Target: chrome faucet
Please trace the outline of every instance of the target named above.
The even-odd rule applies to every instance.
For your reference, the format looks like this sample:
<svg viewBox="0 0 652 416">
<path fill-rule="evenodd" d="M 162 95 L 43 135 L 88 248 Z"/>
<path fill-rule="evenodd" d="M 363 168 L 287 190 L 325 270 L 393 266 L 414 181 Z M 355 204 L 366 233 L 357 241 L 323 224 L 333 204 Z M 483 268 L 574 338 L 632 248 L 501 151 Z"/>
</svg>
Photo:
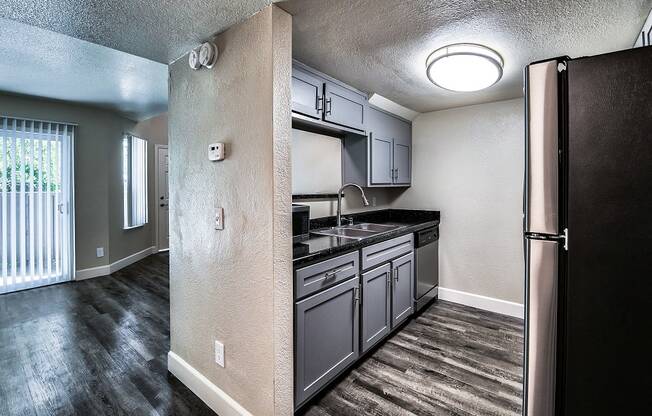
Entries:
<svg viewBox="0 0 652 416">
<path fill-rule="evenodd" d="M 360 190 L 364 206 L 368 206 L 369 203 L 361 186 L 354 183 L 346 183 L 339 189 L 338 193 L 337 216 L 337 227 L 341 226 L 341 212 L 342 194 L 343 190 L 348 187 L 355 187 Z"/>
</svg>

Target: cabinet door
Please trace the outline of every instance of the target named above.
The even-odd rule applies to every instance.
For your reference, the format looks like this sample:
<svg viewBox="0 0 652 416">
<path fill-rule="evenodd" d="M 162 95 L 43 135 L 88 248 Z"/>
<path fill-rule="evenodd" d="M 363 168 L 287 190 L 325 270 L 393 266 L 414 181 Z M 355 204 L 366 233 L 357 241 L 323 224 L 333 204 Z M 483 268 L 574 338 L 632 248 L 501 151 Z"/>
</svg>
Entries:
<svg viewBox="0 0 652 416">
<path fill-rule="evenodd" d="M 385 138 L 374 133 L 370 133 L 370 151 L 371 155 L 370 168 L 370 183 L 373 185 L 392 184 L 392 162 L 393 142 L 391 138 Z"/>
<path fill-rule="evenodd" d="M 296 343 L 296 356 L 295 405 L 299 405 L 306 400 L 336 376 L 359 356 L 359 277 L 349 280 L 297 303 L 295 307 Z"/>
<path fill-rule="evenodd" d="M 409 317 L 412 313 L 413 309 L 413 258 L 412 252 L 391 262 L 393 276 L 392 283 L 392 328 L 394 328 Z"/>
<path fill-rule="evenodd" d="M 389 333 L 391 322 L 391 292 L 390 288 L 391 280 L 391 269 L 390 264 L 386 264 L 362 275 L 362 299 L 361 346 L 362 352 L 366 351 Z"/>
<path fill-rule="evenodd" d="M 293 67 L 292 72 L 292 111 L 317 119 L 321 119 L 322 113 L 322 96 L 323 80 L 309 73 L 298 68 Z"/>
<path fill-rule="evenodd" d="M 366 97 L 336 84 L 326 81 L 325 88 L 324 120 L 339 125 L 363 131 L 365 128 L 365 117 Z"/>
<path fill-rule="evenodd" d="M 393 172 L 394 184 L 411 184 L 411 147 L 409 143 L 406 143 L 395 140 L 393 144 Z"/>
</svg>

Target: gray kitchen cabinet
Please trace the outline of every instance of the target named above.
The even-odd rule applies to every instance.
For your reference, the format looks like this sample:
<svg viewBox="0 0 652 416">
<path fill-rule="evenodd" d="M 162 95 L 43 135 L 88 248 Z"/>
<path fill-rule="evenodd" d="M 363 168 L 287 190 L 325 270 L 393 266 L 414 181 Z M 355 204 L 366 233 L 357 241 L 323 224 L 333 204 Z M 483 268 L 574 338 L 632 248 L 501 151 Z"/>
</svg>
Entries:
<svg viewBox="0 0 652 416">
<path fill-rule="evenodd" d="M 368 105 L 366 126 L 368 137 L 362 137 L 350 134 L 345 136 L 343 152 L 343 181 L 348 182 L 353 182 L 372 187 L 411 186 L 411 151 L 411 123 Z"/>
<path fill-rule="evenodd" d="M 404 143 L 395 141 L 393 145 L 393 171 L 394 175 L 393 180 L 394 184 L 411 184 L 411 148 L 409 143 Z"/>
<path fill-rule="evenodd" d="M 353 252 L 333 258 L 308 266 L 300 268 L 294 271 L 295 283 L 295 300 L 309 295 L 353 277 L 359 273 L 359 256 L 358 252 Z"/>
<path fill-rule="evenodd" d="M 359 130 L 364 130 L 364 126 L 366 102 L 366 97 L 350 89 L 345 88 L 332 82 L 326 81 L 324 93 L 325 100 L 324 107 L 324 120 L 329 122 Z"/>
<path fill-rule="evenodd" d="M 391 138 L 384 137 L 380 137 L 370 133 L 371 147 L 371 173 L 370 183 L 373 185 L 390 185 L 393 181 L 392 173 L 393 141 Z"/>
<path fill-rule="evenodd" d="M 361 330 L 361 349 L 364 353 L 388 334 L 390 330 L 391 320 L 391 268 L 389 262 L 382 266 L 362 274 Z"/>
<path fill-rule="evenodd" d="M 413 313 L 413 304 L 414 266 L 413 253 L 411 252 L 408 254 L 391 261 L 392 277 L 392 308 L 391 325 L 392 329 L 407 319 Z"/>
<path fill-rule="evenodd" d="M 401 236 L 362 248 L 361 253 L 362 269 L 367 270 L 396 258 L 401 257 L 413 251 L 414 246 L 413 239 L 414 241 L 413 233 Z"/>
<path fill-rule="evenodd" d="M 361 135 L 365 134 L 365 129 L 367 106 L 367 96 L 363 93 L 352 88 L 335 79 L 306 66 L 300 62 L 294 61 L 292 71 L 292 103 L 293 125 L 311 130 L 320 129 L 329 131 L 338 130 L 345 132 L 354 132 Z"/>
<path fill-rule="evenodd" d="M 323 80 L 297 67 L 292 67 L 292 111 L 316 119 L 321 119 L 323 111 L 322 93 L 323 89 Z"/>
<path fill-rule="evenodd" d="M 360 279 L 356 277 L 295 303 L 295 335 L 296 339 L 295 364 L 295 405 L 298 406 L 312 396 L 359 357 L 359 323 Z"/>
</svg>

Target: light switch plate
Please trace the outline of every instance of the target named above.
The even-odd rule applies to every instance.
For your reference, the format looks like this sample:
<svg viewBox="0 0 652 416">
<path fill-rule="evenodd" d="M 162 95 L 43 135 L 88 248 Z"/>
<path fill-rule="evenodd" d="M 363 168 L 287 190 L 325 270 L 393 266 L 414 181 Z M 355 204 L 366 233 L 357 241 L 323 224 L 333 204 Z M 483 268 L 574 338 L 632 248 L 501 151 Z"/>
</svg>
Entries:
<svg viewBox="0 0 652 416">
<path fill-rule="evenodd" d="M 97 247 L 96 250 L 96 255 L 99 259 L 100 258 L 104 256 L 104 247 Z"/>
<path fill-rule="evenodd" d="M 208 157 L 209 161 L 220 161 L 224 159 L 225 157 L 225 147 L 224 143 L 213 143 L 208 145 Z"/>
<path fill-rule="evenodd" d="M 225 367 L 224 358 L 225 360 L 224 353 L 224 345 L 220 342 L 216 340 L 215 343 L 215 360 L 216 364 L 217 364 L 224 368 Z"/>
<path fill-rule="evenodd" d="M 224 209 L 221 207 L 219 207 L 216 214 L 215 219 L 215 230 L 223 230 L 224 228 Z"/>
</svg>

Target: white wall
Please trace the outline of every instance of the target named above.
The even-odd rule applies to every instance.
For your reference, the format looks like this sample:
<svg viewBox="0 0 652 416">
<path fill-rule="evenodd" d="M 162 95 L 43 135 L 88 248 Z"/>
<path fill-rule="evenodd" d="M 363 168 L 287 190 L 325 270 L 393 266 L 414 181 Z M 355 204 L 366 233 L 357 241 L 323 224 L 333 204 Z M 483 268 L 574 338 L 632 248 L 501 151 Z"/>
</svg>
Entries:
<svg viewBox="0 0 652 416">
<path fill-rule="evenodd" d="M 442 287 L 518 303 L 523 303 L 524 273 L 522 238 L 522 190 L 524 161 L 524 106 L 522 98 L 421 114 L 413 123 L 413 185 L 392 204 L 398 208 L 433 209 L 441 211 L 440 266 L 440 283 Z"/>
<path fill-rule="evenodd" d="M 335 137 L 294 129 L 292 129 L 292 194 L 337 193 L 341 185 L 342 162 L 341 164 L 342 139 Z"/>
<path fill-rule="evenodd" d="M 179 357 L 214 386 L 210 391 L 220 391 L 255 415 L 292 414 L 292 311 L 290 150 L 291 132 L 290 100 L 291 58 L 291 16 L 275 6 L 269 6 L 245 21 L 230 28 L 214 38 L 221 54 L 212 70 L 191 71 L 185 57 L 170 64 L 169 126 L 170 184 L 170 269 L 171 357 Z M 206 151 L 208 144 L 217 141 L 226 143 L 226 160 L 217 163 L 207 161 Z M 223 341 L 225 349 L 225 368 L 219 367 L 214 360 L 214 340 Z M 214 218 L 217 207 L 224 208 L 224 230 L 214 230 Z"/>
</svg>

